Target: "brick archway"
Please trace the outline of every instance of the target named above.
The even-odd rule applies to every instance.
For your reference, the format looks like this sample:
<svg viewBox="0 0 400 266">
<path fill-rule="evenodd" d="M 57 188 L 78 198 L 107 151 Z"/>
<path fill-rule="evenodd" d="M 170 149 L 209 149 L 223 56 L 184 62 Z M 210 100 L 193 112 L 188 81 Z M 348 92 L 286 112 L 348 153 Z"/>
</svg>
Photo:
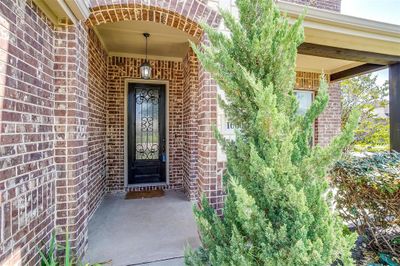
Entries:
<svg viewBox="0 0 400 266">
<path fill-rule="evenodd" d="M 161 0 L 151 1 L 151 5 L 140 4 L 132 0 L 128 0 L 129 3 L 115 3 L 108 5 L 98 5 L 96 1 L 92 1 L 91 6 L 91 13 L 86 22 L 87 26 L 92 27 L 106 23 L 110 23 L 122 21 L 145 21 L 159 23 L 178 29 L 200 40 L 203 34 L 203 30 L 199 24 L 205 23 L 212 27 L 218 27 L 221 21 L 221 17 L 217 11 L 208 6 L 201 0 L 171 1 L 165 1 Z M 124 0 L 118 0 L 122 2 Z"/>
</svg>

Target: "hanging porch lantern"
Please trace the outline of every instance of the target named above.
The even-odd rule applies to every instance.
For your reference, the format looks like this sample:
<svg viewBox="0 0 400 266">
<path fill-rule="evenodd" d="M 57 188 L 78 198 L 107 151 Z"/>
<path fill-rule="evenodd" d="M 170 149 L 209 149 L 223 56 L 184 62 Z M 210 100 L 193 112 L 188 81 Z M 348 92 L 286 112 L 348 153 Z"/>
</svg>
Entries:
<svg viewBox="0 0 400 266">
<path fill-rule="evenodd" d="M 148 61 L 147 56 L 147 51 L 148 47 L 147 40 L 150 35 L 149 33 L 143 33 L 144 38 L 145 36 L 146 42 L 146 56 L 145 61 L 140 67 L 141 78 L 147 80 L 151 78 L 151 71 L 152 69 Z"/>
</svg>

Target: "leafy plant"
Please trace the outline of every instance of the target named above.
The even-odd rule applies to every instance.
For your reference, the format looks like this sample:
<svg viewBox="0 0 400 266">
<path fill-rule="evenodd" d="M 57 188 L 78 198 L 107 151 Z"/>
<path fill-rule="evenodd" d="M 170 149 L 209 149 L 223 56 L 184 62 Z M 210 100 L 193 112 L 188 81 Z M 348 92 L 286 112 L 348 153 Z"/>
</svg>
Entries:
<svg viewBox="0 0 400 266">
<path fill-rule="evenodd" d="M 337 189 L 336 200 L 338 209 L 342 217 L 356 228 L 359 234 L 366 237 L 369 248 L 378 252 L 388 253 L 398 257 L 400 259 L 400 224 L 400 154 L 394 151 L 369 155 L 362 157 L 349 157 L 337 163 L 332 172 L 332 183 Z"/>
<path fill-rule="evenodd" d="M 85 265 L 71 255 L 71 250 L 68 233 L 66 233 L 65 239 L 65 246 L 57 245 L 55 233 L 53 231 L 49 246 L 46 252 L 41 251 L 47 249 L 44 246 L 39 252 L 41 259 L 41 266 L 57 266 L 61 265 L 66 266 L 99 266 L 104 265 L 110 262 L 98 263 L 92 264 L 86 263 Z M 57 251 L 63 251 L 63 258 L 57 258 Z M 63 263 L 60 262 L 63 261 Z"/>
<path fill-rule="evenodd" d="M 56 258 L 56 240 L 55 233 L 53 232 L 50 240 L 50 244 L 48 249 L 47 252 L 43 252 L 42 250 L 39 250 L 39 252 L 41 259 L 41 266 L 53 266 L 57 265 Z"/>
<path fill-rule="evenodd" d="M 389 195 L 398 192 L 400 189 L 400 153 L 394 151 L 388 152 L 376 153 L 360 157 L 349 156 L 344 160 L 338 161 L 334 167 L 333 172 L 337 181 L 341 181 L 348 180 L 358 185 L 361 190 L 365 186 Z"/>
<path fill-rule="evenodd" d="M 324 111 L 328 101 L 327 84 L 322 74 L 319 91 L 310 109 L 303 115 L 297 113 L 298 105 L 294 94 L 295 80 L 295 63 L 298 45 L 302 42 L 304 37 L 301 18 L 293 23 L 281 14 L 273 0 L 236 0 L 240 18 L 236 20 L 230 12 L 220 11 L 229 34 L 224 34 L 203 24 L 211 46 L 192 46 L 205 69 L 210 72 L 224 93 L 226 100 L 220 99 L 220 103 L 231 123 L 236 127 L 235 140 L 226 140 L 217 131 L 216 135 L 227 155 L 227 169 L 224 176 L 226 195 L 222 218 L 218 216 L 206 198 L 202 198 L 202 207 L 194 210 L 203 245 L 201 249 L 186 252 L 185 263 L 190 265 L 329 265 L 339 259 L 346 265 L 353 265 L 350 250 L 356 238 L 355 234 L 343 235 L 342 220 L 331 210 L 327 192 L 328 184 L 325 178 L 327 171 L 340 156 L 342 149 L 353 140 L 353 132 L 357 124 L 358 112 L 349 115 L 349 123 L 345 126 L 342 134 L 335 138 L 329 147 L 310 146 L 314 120 Z"/>
</svg>

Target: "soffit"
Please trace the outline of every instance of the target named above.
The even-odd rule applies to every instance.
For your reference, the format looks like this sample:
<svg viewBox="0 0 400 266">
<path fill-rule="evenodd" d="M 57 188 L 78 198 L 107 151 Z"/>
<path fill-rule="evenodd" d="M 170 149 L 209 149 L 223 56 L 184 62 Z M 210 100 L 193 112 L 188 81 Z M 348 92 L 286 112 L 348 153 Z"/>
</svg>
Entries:
<svg viewBox="0 0 400 266">
<path fill-rule="evenodd" d="M 140 21 L 123 21 L 119 22 L 102 24 L 94 28 L 101 39 L 106 49 L 110 55 L 117 54 L 145 55 L 145 39 L 142 33 L 147 32 L 152 35 L 148 38 L 148 53 L 150 57 L 161 57 L 178 58 L 182 59 L 186 54 L 189 48 L 189 40 L 194 42 L 197 41 L 193 37 L 182 31 L 168 26 L 152 22 Z"/>
<path fill-rule="evenodd" d="M 39 8 L 50 20 L 54 25 L 58 25 L 60 19 L 67 18 L 67 14 L 63 8 L 57 0 L 33 0 L 33 1 Z"/>
<path fill-rule="evenodd" d="M 386 23 L 345 15 L 335 12 L 308 7 L 306 10 L 306 15 L 304 20 L 305 36 L 305 41 L 311 43 L 349 49 L 392 55 L 400 55 L 400 26 L 392 24 Z M 290 18 L 293 22 L 300 14 L 304 14 L 305 7 L 297 4 L 279 2 L 278 4 L 282 12 L 286 13 Z"/>
<path fill-rule="evenodd" d="M 319 73 L 323 72 L 327 74 L 332 74 L 364 64 L 361 62 L 350 61 L 344 60 L 327 58 L 323 57 L 314 56 L 298 54 L 296 62 L 296 70 L 301 71 L 311 72 L 315 72 Z"/>
</svg>

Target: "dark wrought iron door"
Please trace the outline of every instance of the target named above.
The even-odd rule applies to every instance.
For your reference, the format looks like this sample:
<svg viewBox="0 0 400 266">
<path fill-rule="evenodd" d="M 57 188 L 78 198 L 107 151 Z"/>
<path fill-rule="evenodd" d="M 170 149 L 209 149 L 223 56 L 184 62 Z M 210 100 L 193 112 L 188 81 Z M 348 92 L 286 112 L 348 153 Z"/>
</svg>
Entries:
<svg viewBox="0 0 400 266">
<path fill-rule="evenodd" d="M 144 84 L 130 83 L 128 89 L 128 176 L 128 184 L 165 182 L 166 178 L 166 163 L 165 118 L 165 85 Z"/>
</svg>

